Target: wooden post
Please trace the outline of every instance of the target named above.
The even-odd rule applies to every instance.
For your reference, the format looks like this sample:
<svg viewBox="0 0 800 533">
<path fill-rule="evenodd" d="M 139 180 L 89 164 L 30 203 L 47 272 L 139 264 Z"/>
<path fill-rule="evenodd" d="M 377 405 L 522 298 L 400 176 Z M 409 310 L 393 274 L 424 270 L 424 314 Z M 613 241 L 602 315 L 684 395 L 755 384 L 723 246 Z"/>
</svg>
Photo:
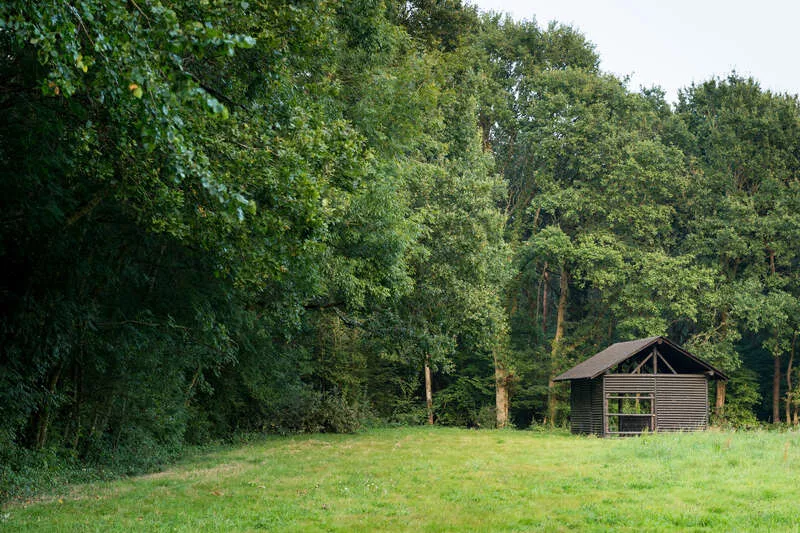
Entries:
<svg viewBox="0 0 800 533">
<path fill-rule="evenodd" d="M 651 353 L 630 373 L 634 374 L 638 374 L 644 365 L 653 357 L 653 353 Z"/>
<path fill-rule="evenodd" d="M 653 389 L 651 395 L 651 400 L 650 404 L 651 412 L 651 424 L 653 433 L 658 431 L 657 405 L 658 389 L 658 379 L 654 375 L 653 382 Z"/>
</svg>

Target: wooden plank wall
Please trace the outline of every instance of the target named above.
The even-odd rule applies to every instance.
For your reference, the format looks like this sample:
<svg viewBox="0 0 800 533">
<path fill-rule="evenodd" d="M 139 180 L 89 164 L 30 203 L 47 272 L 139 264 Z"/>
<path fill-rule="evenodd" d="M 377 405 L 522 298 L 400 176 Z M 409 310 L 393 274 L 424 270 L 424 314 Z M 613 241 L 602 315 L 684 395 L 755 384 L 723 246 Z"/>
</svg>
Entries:
<svg viewBox="0 0 800 533">
<path fill-rule="evenodd" d="M 604 376 L 604 393 L 621 393 L 652 392 L 655 396 L 656 422 L 658 431 L 697 430 L 705 429 L 708 424 L 708 380 L 703 374 L 664 374 L 652 375 L 610 374 Z"/>
<path fill-rule="evenodd" d="M 603 403 L 604 399 L 602 378 L 591 380 L 572 380 L 571 385 L 571 413 L 570 417 L 572 433 L 577 434 L 593 433 L 602 436 L 603 432 Z"/>
<path fill-rule="evenodd" d="M 571 413 L 570 417 L 571 421 L 571 432 L 575 434 L 592 433 L 592 381 L 583 379 L 581 380 L 575 380 L 571 382 Z"/>
<path fill-rule="evenodd" d="M 655 376 L 651 374 L 643 374 L 639 375 L 627 374 L 609 374 L 604 376 L 605 393 L 625 393 L 648 392 L 655 392 L 656 388 L 656 383 Z"/>
<path fill-rule="evenodd" d="M 657 431 L 698 430 L 705 429 L 708 424 L 708 413 L 709 409 L 707 379 L 704 375 L 670 374 L 646 375 L 610 374 L 594 380 L 575 380 L 571 382 L 571 431 L 577 434 L 593 433 L 602 436 L 604 432 L 603 406 L 606 393 L 654 393 L 655 399 Z"/>
<path fill-rule="evenodd" d="M 658 430 L 663 431 L 690 430 L 700 430 L 707 428 L 709 407 L 708 400 L 708 386 L 707 378 L 703 375 L 684 375 L 658 374 L 656 385 L 656 413 Z"/>
<path fill-rule="evenodd" d="M 604 381 L 602 377 L 592 380 L 591 381 L 591 432 L 599 436 L 603 435 L 603 426 L 604 386 Z"/>
</svg>

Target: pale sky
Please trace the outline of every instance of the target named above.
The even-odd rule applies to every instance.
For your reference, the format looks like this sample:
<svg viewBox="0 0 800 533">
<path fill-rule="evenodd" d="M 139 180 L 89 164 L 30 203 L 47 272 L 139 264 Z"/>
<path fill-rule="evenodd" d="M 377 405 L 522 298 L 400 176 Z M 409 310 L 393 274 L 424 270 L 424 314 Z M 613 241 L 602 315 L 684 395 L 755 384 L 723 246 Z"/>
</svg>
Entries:
<svg viewBox="0 0 800 533">
<path fill-rule="evenodd" d="M 580 30 L 595 46 L 601 60 L 601 69 L 622 76 L 631 75 L 629 88 L 635 91 L 641 86 L 659 85 L 666 91 L 668 100 L 676 102 L 678 89 L 689 86 L 693 81 L 700 83 L 714 76 L 724 77 L 733 70 L 743 76 L 751 76 L 759 81 L 762 88 L 781 93 L 800 94 L 800 63 L 797 58 L 800 17 L 800 2 L 769 0 L 742 1 L 674 0 L 658 1 L 636 0 L 467 0 L 482 10 L 508 13 L 518 20 L 535 18 L 541 28 L 552 20 L 570 25 Z"/>
</svg>

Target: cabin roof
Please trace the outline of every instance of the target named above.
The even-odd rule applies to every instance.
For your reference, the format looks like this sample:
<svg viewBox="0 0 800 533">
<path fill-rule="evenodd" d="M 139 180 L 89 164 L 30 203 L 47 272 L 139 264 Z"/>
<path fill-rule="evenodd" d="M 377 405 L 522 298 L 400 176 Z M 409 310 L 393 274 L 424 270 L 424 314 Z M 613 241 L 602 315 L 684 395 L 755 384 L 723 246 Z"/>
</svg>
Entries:
<svg viewBox="0 0 800 533">
<path fill-rule="evenodd" d="M 557 381 L 561 381 L 581 379 L 594 379 L 618 364 L 640 353 L 647 348 L 654 344 L 666 344 L 680 355 L 689 359 L 710 373 L 714 379 L 728 380 L 728 376 L 708 363 L 694 356 L 666 338 L 662 335 L 629 341 L 615 343 L 553 379 Z"/>
</svg>

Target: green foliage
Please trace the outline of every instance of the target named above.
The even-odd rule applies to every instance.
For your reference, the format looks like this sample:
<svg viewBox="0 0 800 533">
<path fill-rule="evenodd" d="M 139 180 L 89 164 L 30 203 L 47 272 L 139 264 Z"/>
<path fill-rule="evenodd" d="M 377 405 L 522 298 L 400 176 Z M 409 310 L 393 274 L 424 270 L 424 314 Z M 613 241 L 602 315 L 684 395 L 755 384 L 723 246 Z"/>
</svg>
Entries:
<svg viewBox="0 0 800 533">
<path fill-rule="evenodd" d="M 174 454 L 186 438 L 203 439 L 254 426 L 351 430 L 361 415 L 348 398 L 314 389 L 312 361 L 290 341 L 305 325 L 305 307 L 328 298 L 343 299 L 355 309 L 386 300 L 409 284 L 403 255 L 411 237 L 400 209 L 384 209 L 400 196 L 390 180 L 369 178 L 379 168 L 361 136 L 341 114 L 336 99 L 335 9 L 333 5 L 265 3 L 256 10 L 243 3 L 231 9 L 216 3 L 186 3 L 172 10 L 157 3 L 83 2 L 77 7 L 13 1 L 0 7 L 4 81 L 2 101 L 2 255 L 11 268 L 3 287 L 3 351 L 0 369 L 3 439 L 15 446 L 64 446 L 86 460 L 106 464 L 139 450 L 143 457 Z M 285 392 L 297 405 L 262 408 Z M 232 393 L 226 408 L 216 412 L 215 392 Z M 240 426 L 246 412 L 262 416 Z M 306 407 L 304 419 L 286 423 Z"/>
<path fill-rule="evenodd" d="M 430 363 L 438 423 L 488 427 L 500 375 L 509 387 L 513 422 L 522 427 L 541 419 L 562 423 L 568 414 L 566 389 L 551 384 L 551 377 L 614 341 L 655 334 L 667 335 L 735 376 L 729 391 L 729 421 L 747 425 L 770 387 L 768 357 L 782 364 L 795 353 L 798 309 L 800 111 L 796 97 L 773 94 L 734 74 L 685 89 L 673 110 L 658 87 L 633 94 L 620 79 L 599 71 L 599 57 L 588 39 L 571 27 L 483 14 L 457 0 L 397 2 L 376 0 L 233 3 L 199 0 L 167 5 L 152 0 L 61 3 L 16 0 L 0 4 L 0 250 L 6 275 L 0 281 L 0 442 L 4 457 L 21 457 L 3 468 L 15 487 L 25 486 L 26 471 L 50 456 L 68 471 L 80 463 L 116 472 L 142 471 L 176 456 L 185 444 L 229 438 L 238 432 L 353 432 L 365 419 L 412 424 L 424 422 L 423 365 Z M 797 407 L 797 365 L 777 396 Z"/>
<path fill-rule="evenodd" d="M 740 428 L 750 428 L 757 427 L 758 423 L 754 412 L 761 399 L 758 383 L 758 376 L 753 370 L 741 369 L 733 374 L 727 386 L 729 398 L 725 406 L 725 415 L 724 423 Z"/>
<path fill-rule="evenodd" d="M 134 3 L 85 1 L 75 6 L 13 1 L 0 7 L 1 82 L 2 257 L 10 269 L 2 288 L 1 435 L 11 448 L 62 449 L 86 462 L 139 469 L 175 454 L 185 441 L 200 442 L 242 431 L 351 431 L 377 407 L 386 418 L 400 419 L 418 409 L 418 374 L 422 353 L 433 353 L 439 370 L 477 369 L 472 381 L 485 382 L 505 327 L 500 295 L 508 270 L 499 204 L 506 193 L 477 134 L 477 99 L 461 97 L 475 90 L 479 77 L 463 65 L 478 18 L 472 7 L 419 5 L 403 15 L 397 6 L 373 2 L 350 6 L 321 2 L 222 5 L 216 2 L 189 2 L 173 8 L 149 1 Z M 475 400 L 477 410 L 491 392 L 484 386 Z M 373 381 L 387 371 L 394 386 Z"/>
</svg>

